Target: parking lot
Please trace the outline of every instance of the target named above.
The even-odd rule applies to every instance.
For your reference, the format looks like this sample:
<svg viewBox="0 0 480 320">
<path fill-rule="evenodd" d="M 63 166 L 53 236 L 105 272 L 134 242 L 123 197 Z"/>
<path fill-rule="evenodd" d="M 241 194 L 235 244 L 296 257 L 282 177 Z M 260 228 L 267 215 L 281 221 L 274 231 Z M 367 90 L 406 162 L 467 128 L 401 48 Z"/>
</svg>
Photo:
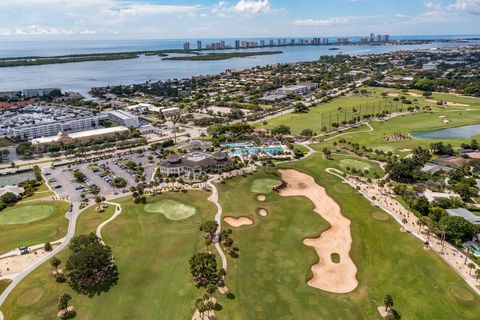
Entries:
<svg viewBox="0 0 480 320">
<path fill-rule="evenodd" d="M 127 153 L 115 156 L 110 156 L 103 159 L 88 160 L 80 164 L 46 169 L 44 173 L 53 189 L 58 193 L 60 197 L 70 197 L 71 201 L 78 202 L 84 199 L 94 199 L 95 197 L 92 190 L 99 189 L 98 195 L 105 197 L 120 193 L 127 192 L 130 187 L 140 184 L 147 185 L 150 181 L 156 166 L 157 157 L 150 150 L 143 153 Z M 85 176 L 85 181 L 81 183 L 76 181 L 73 175 L 75 171 L 81 171 Z M 126 183 L 125 187 L 119 186 L 115 183 L 122 180 L 123 178 Z M 142 176 L 145 178 L 145 182 L 139 181 Z M 143 167 L 143 174 L 141 169 L 138 167 Z"/>
</svg>

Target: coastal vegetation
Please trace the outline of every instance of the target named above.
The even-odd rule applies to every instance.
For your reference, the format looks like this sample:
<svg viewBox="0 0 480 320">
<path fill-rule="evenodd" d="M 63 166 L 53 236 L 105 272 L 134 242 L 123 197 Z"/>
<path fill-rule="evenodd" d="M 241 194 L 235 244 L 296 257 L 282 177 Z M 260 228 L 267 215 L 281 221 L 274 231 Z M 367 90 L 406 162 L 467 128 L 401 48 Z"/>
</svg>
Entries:
<svg viewBox="0 0 480 320">
<path fill-rule="evenodd" d="M 151 56 L 157 56 L 164 57 L 171 53 L 184 53 L 199 54 L 195 51 L 175 50 L 148 50 L 146 51 L 120 52 L 104 53 L 80 54 L 76 54 L 45 57 L 39 56 L 20 57 L 8 58 L 0 58 L 0 68 L 5 67 L 27 66 L 40 65 L 70 63 L 93 61 L 108 61 L 132 59 L 138 58 L 142 55 Z"/>
</svg>

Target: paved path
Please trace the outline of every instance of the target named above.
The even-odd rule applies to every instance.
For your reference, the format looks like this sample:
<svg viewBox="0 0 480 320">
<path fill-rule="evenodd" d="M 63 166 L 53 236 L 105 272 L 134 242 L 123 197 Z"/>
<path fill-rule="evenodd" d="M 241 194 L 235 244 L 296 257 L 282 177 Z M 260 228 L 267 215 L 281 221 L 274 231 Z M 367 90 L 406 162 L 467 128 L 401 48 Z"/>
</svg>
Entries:
<svg viewBox="0 0 480 320">
<path fill-rule="evenodd" d="M 101 230 L 102 232 L 103 227 L 112 221 L 119 215 L 121 214 L 122 210 L 122 208 L 120 204 L 112 202 L 105 202 L 105 203 L 110 205 L 114 205 L 115 207 L 116 208 L 114 213 L 110 218 L 103 222 L 97 227 L 96 232 L 96 236 L 101 239 L 102 239 L 102 243 L 105 244 L 101 235 Z"/>
<path fill-rule="evenodd" d="M 217 208 L 217 212 L 215 216 L 215 220 L 218 224 L 218 228 L 217 233 L 218 236 L 221 230 L 221 222 L 223 210 L 218 200 L 218 191 L 215 185 L 212 183 L 213 179 L 211 179 L 207 181 L 207 185 L 212 189 L 212 193 L 208 198 L 209 201 L 215 204 Z M 218 241 L 215 243 L 215 247 L 220 256 L 222 261 L 222 265 L 223 269 L 227 270 L 227 260 L 225 255 Z"/>
</svg>

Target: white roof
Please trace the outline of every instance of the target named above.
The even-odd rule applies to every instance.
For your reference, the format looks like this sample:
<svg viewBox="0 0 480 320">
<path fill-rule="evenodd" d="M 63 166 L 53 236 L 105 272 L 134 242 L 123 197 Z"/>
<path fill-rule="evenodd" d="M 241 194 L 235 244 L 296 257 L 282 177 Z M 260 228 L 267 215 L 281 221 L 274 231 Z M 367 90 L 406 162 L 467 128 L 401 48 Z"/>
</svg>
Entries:
<svg viewBox="0 0 480 320">
<path fill-rule="evenodd" d="M 133 118 L 137 118 L 137 117 L 125 111 L 121 110 L 114 110 L 112 111 L 108 111 L 108 113 L 118 117 L 124 120 L 130 119 Z"/>
<path fill-rule="evenodd" d="M 24 192 L 26 190 L 22 187 L 14 186 L 5 186 L 1 188 L 0 189 L 0 196 L 1 196 L 6 193 L 11 192 L 17 195 L 18 195 Z"/>
<path fill-rule="evenodd" d="M 121 126 L 117 126 L 119 127 L 103 128 L 79 132 L 69 133 L 68 136 L 73 139 L 78 139 L 88 137 L 103 135 L 113 133 L 124 132 L 129 130 L 128 128 Z M 60 132 L 57 136 L 44 137 L 38 138 L 31 140 L 32 144 L 42 144 L 55 142 L 59 141 L 61 135 Z"/>
</svg>

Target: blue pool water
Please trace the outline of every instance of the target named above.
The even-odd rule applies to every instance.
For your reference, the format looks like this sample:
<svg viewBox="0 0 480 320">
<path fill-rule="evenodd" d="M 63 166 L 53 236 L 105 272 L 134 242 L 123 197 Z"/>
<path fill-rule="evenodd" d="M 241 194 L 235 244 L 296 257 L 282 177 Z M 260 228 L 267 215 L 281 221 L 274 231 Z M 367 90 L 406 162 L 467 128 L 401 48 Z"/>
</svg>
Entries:
<svg viewBox="0 0 480 320">
<path fill-rule="evenodd" d="M 411 137 L 418 139 L 424 139 L 443 140 L 441 139 L 450 140 L 461 140 L 469 138 L 480 134 L 480 125 L 466 125 L 468 126 L 463 126 L 451 128 L 435 130 L 427 131 L 420 131 L 411 133 Z"/>
<path fill-rule="evenodd" d="M 244 142 L 242 143 L 231 143 L 223 144 L 223 147 L 229 148 L 246 147 L 250 146 L 253 144 L 250 142 Z"/>
<path fill-rule="evenodd" d="M 275 153 L 279 153 L 283 152 L 283 151 L 282 147 L 250 147 L 246 148 L 241 148 L 229 151 L 234 155 L 243 155 L 245 152 L 249 154 L 262 153 L 266 153 L 270 155 L 274 155 Z"/>
<path fill-rule="evenodd" d="M 473 254 L 474 256 L 479 257 L 480 257 L 480 251 L 474 246 L 470 244 L 466 246 Z"/>
</svg>

